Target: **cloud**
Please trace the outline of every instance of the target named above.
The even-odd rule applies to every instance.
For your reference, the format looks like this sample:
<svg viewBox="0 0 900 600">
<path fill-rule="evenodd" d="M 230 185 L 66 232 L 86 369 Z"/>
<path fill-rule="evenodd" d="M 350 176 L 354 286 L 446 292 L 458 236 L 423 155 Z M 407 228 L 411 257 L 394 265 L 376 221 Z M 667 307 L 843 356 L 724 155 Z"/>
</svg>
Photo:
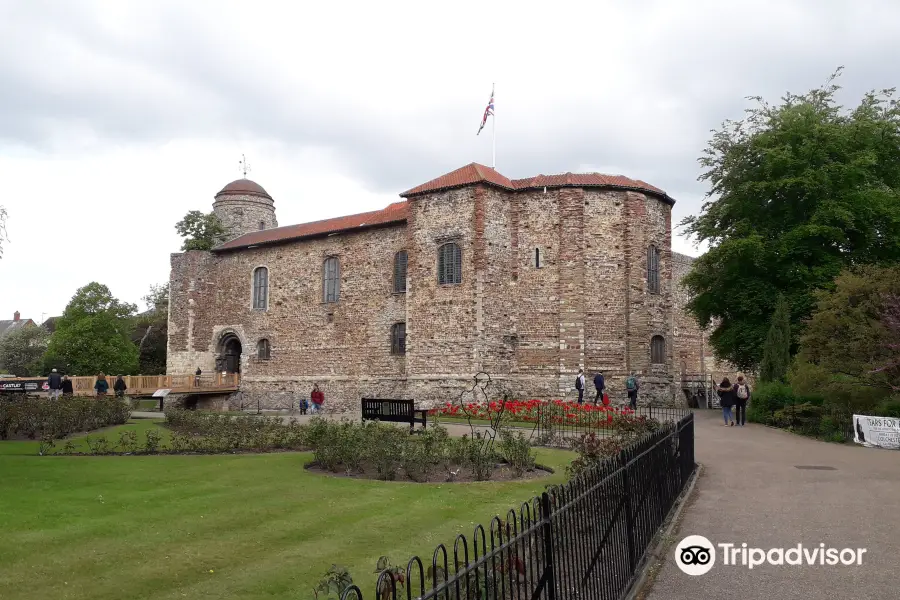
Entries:
<svg viewBox="0 0 900 600">
<path fill-rule="evenodd" d="M 118 199 L 138 197 L 155 204 L 160 244 L 149 251 L 164 276 L 167 252 L 178 249 L 170 225 L 189 207 L 207 210 L 213 193 L 235 175 L 239 153 L 248 151 L 254 177 L 275 195 L 282 224 L 373 208 L 402 191 L 474 160 L 490 163 L 490 128 L 474 136 L 493 81 L 497 87 L 497 168 L 512 178 L 567 171 L 599 170 L 641 178 L 668 191 L 677 201 L 674 222 L 697 210 L 706 190 L 696 161 L 712 129 L 728 118 L 740 118 L 748 95 L 761 94 L 774 101 L 786 90 L 801 92 L 822 83 L 837 65 L 846 65 L 844 99 L 851 105 L 869 88 L 887 87 L 898 80 L 900 5 L 892 1 L 658 1 L 538 4 L 461 1 L 449 8 L 404 1 L 381 3 L 305 3 L 161 0 L 151 3 L 34 0 L 0 3 L 0 169 L 51 178 L 36 185 L 17 183 L 16 190 L 41 190 L 37 201 L 51 211 L 67 212 L 72 187 L 59 179 L 93 169 L 92 194 L 77 198 L 82 210 L 114 210 L 120 220 L 139 223 L 145 207 Z M 21 221 L 21 200 L 7 195 L 13 249 L 34 225 Z M 28 258 L 2 259 L 4 269 L 45 268 L 53 254 L 35 248 Z M 324 203 L 312 200 L 329 194 L 335 184 L 342 197 Z M 158 198 L 153 190 L 165 178 L 168 196 Z"/>
</svg>

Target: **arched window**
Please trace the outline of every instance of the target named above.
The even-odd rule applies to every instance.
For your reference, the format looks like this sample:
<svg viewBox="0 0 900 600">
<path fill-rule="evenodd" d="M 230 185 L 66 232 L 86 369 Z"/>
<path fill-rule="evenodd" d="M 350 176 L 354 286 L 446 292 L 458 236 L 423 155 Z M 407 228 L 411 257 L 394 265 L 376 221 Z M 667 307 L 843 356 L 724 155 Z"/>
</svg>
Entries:
<svg viewBox="0 0 900 600">
<path fill-rule="evenodd" d="M 541 268 L 541 261 L 540 250 L 539 248 L 535 248 L 535 268 Z"/>
<path fill-rule="evenodd" d="M 650 360 L 651 364 L 665 364 L 666 354 L 665 341 L 662 336 L 656 335 L 651 338 L 650 351 Z"/>
<path fill-rule="evenodd" d="M 401 250 L 395 254 L 394 261 L 394 287 L 393 289 L 395 293 L 404 293 L 407 289 L 407 272 L 408 258 L 407 251 Z"/>
<path fill-rule="evenodd" d="M 254 309 L 266 310 L 268 301 L 268 272 L 266 267 L 257 267 L 253 273 L 253 286 L 252 305 Z"/>
<path fill-rule="evenodd" d="M 648 249 L 647 260 L 647 288 L 650 293 L 657 294 L 660 292 L 660 278 L 659 273 L 660 255 L 660 251 L 655 245 L 651 245 Z"/>
<path fill-rule="evenodd" d="M 405 322 L 393 324 L 391 330 L 391 354 L 396 355 L 405 355 L 406 349 L 406 341 Z"/>
<path fill-rule="evenodd" d="M 340 270 L 338 257 L 333 256 L 328 258 L 324 261 L 323 270 L 323 298 L 325 303 L 333 303 L 339 301 L 340 289 Z"/>
<path fill-rule="evenodd" d="M 455 243 L 447 243 L 439 247 L 438 252 L 438 276 L 439 284 L 443 285 L 450 284 L 457 284 L 461 283 L 461 248 Z"/>
<path fill-rule="evenodd" d="M 266 360 L 270 359 L 270 342 L 266 339 L 260 339 L 257 345 L 257 358 L 261 360 Z"/>
</svg>

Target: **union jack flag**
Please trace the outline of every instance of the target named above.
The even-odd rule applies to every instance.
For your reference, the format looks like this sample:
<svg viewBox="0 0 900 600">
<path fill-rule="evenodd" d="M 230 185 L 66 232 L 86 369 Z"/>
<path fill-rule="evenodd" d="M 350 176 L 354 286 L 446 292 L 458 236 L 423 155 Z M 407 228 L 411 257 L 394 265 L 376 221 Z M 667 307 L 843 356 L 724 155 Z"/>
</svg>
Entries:
<svg viewBox="0 0 900 600">
<path fill-rule="evenodd" d="M 494 113 L 494 92 L 492 88 L 492 91 L 489 102 L 484 112 L 483 118 L 480 126 L 476 135 L 479 135 L 481 131 L 484 127 L 486 123 L 488 116 L 492 116 Z"/>
</svg>

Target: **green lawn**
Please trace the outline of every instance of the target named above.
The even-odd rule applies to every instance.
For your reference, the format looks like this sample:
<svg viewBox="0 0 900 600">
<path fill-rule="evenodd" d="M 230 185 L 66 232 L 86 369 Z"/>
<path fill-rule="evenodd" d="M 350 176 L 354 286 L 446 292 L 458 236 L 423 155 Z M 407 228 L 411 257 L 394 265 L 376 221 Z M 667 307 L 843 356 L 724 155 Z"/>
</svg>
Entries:
<svg viewBox="0 0 900 600">
<path fill-rule="evenodd" d="M 540 492 L 547 483 L 560 482 L 572 453 L 538 449 L 538 461 L 558 469 L 553 477 L 524 483 L 422 484 L 352 480 L 311 474 L 301 467 L 311 459 L 310 453 L 280 453 L 255 455 L 98 457 L 37 457 L 37 442 L 0 442 L 0 588 L 4 600 L 39 598 L 91 599 L 312 598 L 310 588 L 333 562 L 347 566 L 368 597 L 373 594 L 375 561 L 385 553 L 397 564 L 416 551 L 429 558 L 437 542 L 451 543 L 454 536 Z M 123 428 L 159 427 L 157 421 L 141 420 L 107 431 L 114 441 Z"/>
</svg>

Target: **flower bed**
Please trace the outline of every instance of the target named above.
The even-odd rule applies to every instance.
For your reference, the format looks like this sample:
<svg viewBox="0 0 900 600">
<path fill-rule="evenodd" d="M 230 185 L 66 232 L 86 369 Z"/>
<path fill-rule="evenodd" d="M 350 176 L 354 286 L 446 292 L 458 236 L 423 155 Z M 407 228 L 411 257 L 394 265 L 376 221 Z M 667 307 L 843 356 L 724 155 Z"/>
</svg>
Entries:
<svg viewBox="0 0 900 600">
<path fill-rule="evenodd" d="M 587 428 L 605 428 L 623 426 L 648 419 L 643 416 L 637 416 L 631 409 L 585 403 L 581 404 L 559 400 L 546 401 L 534 399 L 535 400 L 514 400 L 459 404 L 449 402 L 440 408 L 432 409 L 429 414 L 440 418 L 465 420 L 469 417 L 478 420 L 493 420 L 499 418 L 505 424 L 522 423 L 541 423 L 576 426 Z"/>
</svg>

